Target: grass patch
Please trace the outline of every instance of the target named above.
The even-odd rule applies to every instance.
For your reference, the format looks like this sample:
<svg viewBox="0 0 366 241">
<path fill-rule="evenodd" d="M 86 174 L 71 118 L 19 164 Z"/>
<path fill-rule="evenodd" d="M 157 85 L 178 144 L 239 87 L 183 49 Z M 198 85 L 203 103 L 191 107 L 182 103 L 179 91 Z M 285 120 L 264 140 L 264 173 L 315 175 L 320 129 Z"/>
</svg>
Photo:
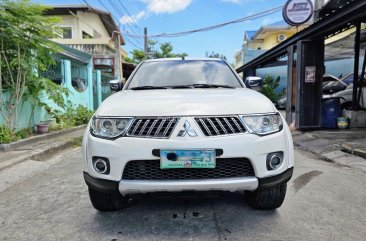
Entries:
<svg viewBox="0 0 366 241">
<path fill-rule="evenodd" d="M 72 147 L 76 148 L 77 147 L 81 147 L 82 145 L 82 141 L 83 137 L 76 137 L 78 138 L 74 138 L 71 143 Z"/>
</svg>

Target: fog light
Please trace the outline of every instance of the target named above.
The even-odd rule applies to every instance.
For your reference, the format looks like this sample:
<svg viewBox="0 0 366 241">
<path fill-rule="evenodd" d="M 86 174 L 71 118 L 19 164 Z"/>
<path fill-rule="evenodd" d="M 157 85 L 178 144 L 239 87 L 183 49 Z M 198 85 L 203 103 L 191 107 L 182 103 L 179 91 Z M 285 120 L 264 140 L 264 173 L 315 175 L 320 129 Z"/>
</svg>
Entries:
<svg viewBox="0 0 366 241">
<path fill-rule="evenodd" d="M 109 174 L 110 169 L 109 166 L 109 160 L 107 158 L 97 157 L 93 157 L 92 161 L 94 170 L 99 173 L 102 174 Z"/>
<path fill-rule="evenodd" d="M 270 153 L 268 154 L 266 160 L 267 158 L 267 169 L 270 170 L 274 170 L 280 167 L 283 161 L 283 152 L 273 152 L 275 153 Z"/>
</svg>

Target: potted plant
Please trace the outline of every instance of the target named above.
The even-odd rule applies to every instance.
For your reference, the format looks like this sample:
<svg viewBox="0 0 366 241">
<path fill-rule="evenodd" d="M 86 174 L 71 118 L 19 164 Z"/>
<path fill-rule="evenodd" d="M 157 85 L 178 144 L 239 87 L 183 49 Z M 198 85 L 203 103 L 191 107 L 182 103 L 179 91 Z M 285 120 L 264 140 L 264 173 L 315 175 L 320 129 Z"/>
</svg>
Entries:
<svg viewBox="0 0 366 241">
<path fill-rule="evenodd" d="M 39 134 L 43 134 L 48 133 L 49 126 L 48 122 L 43 122 L 41 121 L 40 123 L 36 124 L 37 133 Z"/>
</svg>

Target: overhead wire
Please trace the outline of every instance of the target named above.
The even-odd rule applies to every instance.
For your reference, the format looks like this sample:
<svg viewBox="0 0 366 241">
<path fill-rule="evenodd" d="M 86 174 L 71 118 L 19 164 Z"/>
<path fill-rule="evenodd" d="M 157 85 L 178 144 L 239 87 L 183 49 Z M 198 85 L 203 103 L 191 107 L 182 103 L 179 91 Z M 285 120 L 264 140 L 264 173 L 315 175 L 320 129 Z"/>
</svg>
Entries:
<svg viewBox="0 0 366 241">
<path fill-rule="evenodd" d="M 112 0 L 108 0 L 109 4 L 115 9 L 117 14 L 118 14 L 120 19 L 124 16 L 123 12 L 119 10 L 121 9 L 119 7 L 118 9 L 117 3 Z M 130 24 L 129 23 L 125 23 L 126 27 L 130 29 L 131 33 L 136 35 L 137 34 Z M 143 45 L 142 41 L 141 39 L 131 38 L 133 39 L 137 42 L 134 42 L 139 45 Z"/>
<path fill-rule="evenodd" d="M 118 15 L 119 19 L 122 18 L 123 14 L 118 7 L 115 2 L 111 0 L 107 0 L 107 1 L 112 8 L 113 9 L 114 9 L 116 14 Z M 142 44 L 141 39 L 138 40 L 134 38 L 130 38 L 128 42 L 134 42 L 133 46 L 134 45 L 136 48 L 136 45 L 143 46 L 143 42 Z M 127 26 L 129 27 L 131 31 L 133 30 L 131 26 Z M 126 33 L 123 33 L 123 34 L 126 39 Z M 105 8 L 108 9 L 107 6 L 104 5 Z M 135 32 L 131 32 L 135 34 L 137 33 Z M 99 1 L 101 0 L 97 0 Z"/>
<path fill-rule="evenodd" d="M 130 18 L 132 18 L 132 16 L 128 10 L 123 3 L 124 2 L 120 0 L 116 0 L 122 7 Z M 137 25 L 135 21 L 134 23 L 132 23 L 134 27 L 140 30 L 141 32 L 142 30 L 142 28 Z"/>
<path fill-rule="evenodd" d="M 140 50 L 142 50 L 142 48 L 138 46 L 139 44 L 134 43 L 131 39 L 134 39 L 132 38 L 130 39 L 126 34 L 123 34 L 124 39 L 125 39 L 127 43 L 128 42 L 135 47 Z M 91 9 L 96 9 L 92 6 L 91 6 L 87 0 L 83 0 L 84 3 Z M 104 7 L 106 11 L 109 8 L 100 0 L 97 1 L 103 6 L 101 7 Z M 114 27 L 109 23 L 107 21 L 107 24 L 112 27 Z"/>
<path fill-rule="evenodd" d="M 164 33 L 158 34 L 148 35 L 148 38 L 152 38 L 167 37 L 165 38 L 174 37 L 178 37 L 195 33 L 208 31 L 220 28 L 228 25 L 256 19 L 272 14 L 281 10 L 282 10 L 283 6 L 280 6 L 273 8 L 254 14 L 241 18 L 226 22 L 206 27 L 192 30 L 173 33 Z M 144 38 L 144 35 L 137 35 L 127 34 L 127 36 L 135 38 Z"/>
</svg>

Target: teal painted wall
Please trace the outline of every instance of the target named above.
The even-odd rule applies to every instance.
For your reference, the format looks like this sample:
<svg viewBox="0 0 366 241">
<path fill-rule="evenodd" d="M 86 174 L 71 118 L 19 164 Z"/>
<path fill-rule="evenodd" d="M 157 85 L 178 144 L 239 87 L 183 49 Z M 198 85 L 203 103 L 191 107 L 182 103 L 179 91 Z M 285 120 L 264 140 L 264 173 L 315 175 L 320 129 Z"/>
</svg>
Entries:
<svg viewBox="0 0 366 241">
<path fill-rule="evenodd" d="M 96 107 L 100 106 L 102 91 L 100 86 L 97 92 L 93 93 L 93 77 L 92 60 L 87 64 L 82 64 L 66 59 L 62 59 L 59 62 L 62 68 L 55 68 L 62 72 L 58 75 L 62 78 L 61 82 L 64 87 L 68 89 L 70 93 L 68 97 L 65 96 L 66 101 L 70 101 L 74 106 L 82 105 L 87 107 L 88 109 L 93 110 L 94 108 L 93 99 L 95 94 L 99 97 Z M 29 101 L 24 101 L 18 105 L 18 117 L 16 123 L 16 130 L 20 130 L 29 127 L 33 127 L 40 122 L 49 120 L 50 118 L 45 109 L 38 106 L 34 108 Z M 40 97 L 42 101 L 46 103 L 53 109 L 61 110 L 56 104 L 51 101 L 47 95 L 43 93 Z M 1 113 L 0 116 L 0 124 L 5 124 L 6 122 Z M 101 78 L 99 72 L 99 79 Z"/>
</svg>

